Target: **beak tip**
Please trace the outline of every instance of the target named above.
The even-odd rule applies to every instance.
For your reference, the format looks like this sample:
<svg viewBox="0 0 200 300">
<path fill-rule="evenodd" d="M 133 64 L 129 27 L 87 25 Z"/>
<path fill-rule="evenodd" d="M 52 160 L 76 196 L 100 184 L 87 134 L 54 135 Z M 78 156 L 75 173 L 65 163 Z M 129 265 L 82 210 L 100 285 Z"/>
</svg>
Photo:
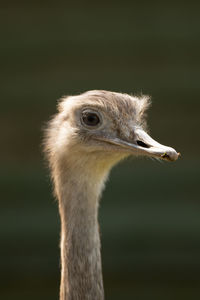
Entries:
<svg viewBox="0 0 200 300">
<path fill-rule="evenodd" d="M 181 155 L 179 151 L 178 153 L 173 149 L 172 149 L 173 151 L 163 153 L 161 156 L 163 160 L 164 159 L 170 161 L 176 161 L 180 156 L 181 158 Z"/>
</svg>

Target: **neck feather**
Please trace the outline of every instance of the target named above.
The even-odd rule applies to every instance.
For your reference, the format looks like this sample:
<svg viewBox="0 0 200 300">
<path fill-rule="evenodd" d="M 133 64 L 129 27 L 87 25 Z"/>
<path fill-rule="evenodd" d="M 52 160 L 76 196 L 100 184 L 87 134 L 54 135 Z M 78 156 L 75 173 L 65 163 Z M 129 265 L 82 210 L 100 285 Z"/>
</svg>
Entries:
<svg viewBox="0 0 200 300">
<path fill-rule="evenodd" d="M 65 169 L 62 163 L 57 171 L 57 176 L 55 181 L 56 185 L 56 191 L 59 201 L 59 208 L 61 220 L 61 264 L 62 268 L 61 275 L 60 300 L 71 300 L 75 299 L 88 300 L 101 300 L 104 298 L 101 263 L 99 230 L 98 223 L 98 208 L 99 198 L 106 178 L 108 174 L 109 168 L 96 172 L 90 173 L 90 166 L 85 167 L 84 163 L 77 165 L 73 163 L 72 165 L 65 162 Z"/>
</svg>

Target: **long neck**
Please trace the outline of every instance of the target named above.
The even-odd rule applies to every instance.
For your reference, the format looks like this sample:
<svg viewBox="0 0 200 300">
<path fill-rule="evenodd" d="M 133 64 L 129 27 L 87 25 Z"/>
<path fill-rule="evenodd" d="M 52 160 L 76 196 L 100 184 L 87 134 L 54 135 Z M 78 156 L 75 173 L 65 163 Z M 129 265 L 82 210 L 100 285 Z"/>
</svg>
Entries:
<svg viewBox="0 0 200 300">
<path fill-rule="evenodd" d="M 84 173 L 83 169 L 74 169 L 68 168 L 67 172 L 61 172 L 61 174 L 57 180 L 57 192 L 59 200 L 59 208 L 61 219 L 61 264 L 62 268 L 61 273 L 60 300 L 101 300 L 104 298 L 101 263 L 99 230 L 98 225 L 98 206 L 99 196 L 102 188 L 105 175 L 97 176 L 95 178 L 94 174 Z"/>
</svg>

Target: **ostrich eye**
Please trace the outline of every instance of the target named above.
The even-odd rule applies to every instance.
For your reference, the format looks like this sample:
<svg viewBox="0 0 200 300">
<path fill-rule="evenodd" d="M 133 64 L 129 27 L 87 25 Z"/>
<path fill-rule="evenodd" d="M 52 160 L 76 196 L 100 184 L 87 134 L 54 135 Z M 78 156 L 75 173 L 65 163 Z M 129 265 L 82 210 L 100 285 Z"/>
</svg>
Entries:
<svg viewBox="0 0 200 300">
<path fill-rule="evenodd" d="M 97 126 L 100 122 L 99 116 L 96 113 L 92 112 L 86 111 L 82 113 L 82 119 L 83 123 L 87 125 L 88 126 Z"/>
</svg>

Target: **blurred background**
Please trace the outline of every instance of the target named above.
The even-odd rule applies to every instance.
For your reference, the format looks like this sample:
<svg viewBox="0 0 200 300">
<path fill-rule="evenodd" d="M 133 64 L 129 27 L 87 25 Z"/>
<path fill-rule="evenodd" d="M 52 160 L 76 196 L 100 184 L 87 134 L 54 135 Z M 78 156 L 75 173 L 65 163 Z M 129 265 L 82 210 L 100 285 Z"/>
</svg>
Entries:
<svg viewBox="0 0 200 300">
<path fill-rule="evenodd" d="M 200 299 L 200 205 L 199 190 L 200 166 L 199 149 L 200 145 L 199 134 L 200 87 L 199 82 L 200 68 L 200 3 L 191 1 L 137 1 L 105 2 L 69 1 L 57 2 L 35 0 L 26 2 L 16 1 L 8 1 L 1 4 L 0 33 L 1 38 L 0 55 L 1 59 L 0 162 L 1 207 L 0 212 L 0 297 L 5 300 L 46 299 L 51 300 L 58 299 L 60 274 L 59 246 L 59 217 L 56 202 L 53 198 L 51 185 L 42 155 L 42 127 L 52 114 L 56 112 L 57 99 L 64 95 L 77 94 L 90 89 L 104 89 L 122 92 L 151 94 L 154 106 L 149 111 L 148 123 L 152 136 L 162 143 L 174 147 L 183 154 L 181 159 L 175 163 L 160 163 L 145 159 L 132 159 L 114 168 L 101 203 L 100 216 L 104 280 L 106 299 L 112 300 L 125 299 L 149 300 Z"/>
</svg>

